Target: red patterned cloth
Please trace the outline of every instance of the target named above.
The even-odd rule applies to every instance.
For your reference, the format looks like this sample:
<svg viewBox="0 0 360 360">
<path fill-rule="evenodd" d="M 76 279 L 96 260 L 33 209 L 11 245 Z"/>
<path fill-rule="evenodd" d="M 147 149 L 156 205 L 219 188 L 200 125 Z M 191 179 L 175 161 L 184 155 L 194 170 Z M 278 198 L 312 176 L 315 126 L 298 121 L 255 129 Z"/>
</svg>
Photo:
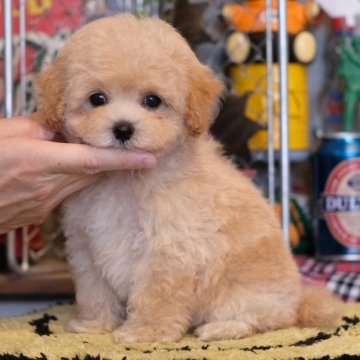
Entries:
<svg viewBox="0 0 360 360">
<path fill-rule="evenodd" d="M 78 28 L 82 24 L 84 24 L 86 19 L 85 14 L 83 0 L 64 0 L 60 1 L 52 0 L 38 0 L 34 1 L 28 1 L 26 4 L 26 32 L 35 31 L 48 34 L 49 36 L 54 34 L 61 29 L 65 28 L 73 30 Z M 16 35 L 19 31 L 19 0 L 13 0 L 12 4 L 13 8 L 13 30 Z M 3 7 L 0 3 L 0 37 L 3 37 Z"/>
<path fill-rule="evenodd" d="M 326 285 L 326 287 L 346 301 L 360 301 L 360 261 L 355 262 L 343 261 L 339 261 L 321 260 L 304 256 L 296 256 L 295 259 L 298 265 L 304 283 L 313 284 L 321 284 Z"/>
</svg>

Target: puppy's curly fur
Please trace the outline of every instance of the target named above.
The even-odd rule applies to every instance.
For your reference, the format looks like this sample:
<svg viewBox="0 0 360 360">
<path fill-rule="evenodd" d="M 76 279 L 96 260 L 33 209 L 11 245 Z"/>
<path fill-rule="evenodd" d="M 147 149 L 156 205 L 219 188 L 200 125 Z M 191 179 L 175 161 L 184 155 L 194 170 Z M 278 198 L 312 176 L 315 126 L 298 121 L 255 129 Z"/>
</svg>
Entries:
<svg viewBox="0 0 360 360">
<path fill-rule="evenodd" d="M 192 326 L 202 340 L 240 338 L 259 332 L 296 325 L 331 325 L 338 317 L 337 303 L 325 289 L 303 288 L 296 266 L 284 241 L 276 216 L 255 186 L 221 155 L 219 146 L 207 135 L 207 130 L 217 110 L 218 99 L 224 87 L 206 66 L 201 65 L 181 36 L 169 25 L 159 20 L 136 18 L 130 15 L 120 15 L 95 21 L 83 27 L 68 41 L 52 65 L 39 78 L 39 112 L 52 129 L 63 133 L 69 142 L 84 143 L 99 147 L 152 152 L 158 158 L 157 168 L 149 170 L 111 172 L 67 201 L 64 206 L 64 226 L 67 239 L 67 250 L 75 281 L 78 313 L 68 326 L 71 331 L 96 333 L 112 331 L 116 341 L 126 342 L 175 340 L 181 338 Z"/>
</svg>

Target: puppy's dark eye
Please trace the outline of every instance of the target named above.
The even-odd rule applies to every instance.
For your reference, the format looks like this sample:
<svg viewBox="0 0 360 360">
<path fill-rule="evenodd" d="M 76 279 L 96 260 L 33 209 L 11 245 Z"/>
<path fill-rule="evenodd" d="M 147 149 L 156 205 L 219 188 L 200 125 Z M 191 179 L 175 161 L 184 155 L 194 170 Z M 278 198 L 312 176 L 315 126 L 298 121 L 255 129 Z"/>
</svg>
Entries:
<svg viewBox="0 0 360 360">
<path fill-rule="evenodd" d="M 152 94 L 145 96 L 145 98 L 143 100 L 143 105 L 151 108 L 155 108 L 159 107 L 162 102 L 162 101 L 158 96 Z"/>
<path fill-rule="evenodd" d="M 90 96 L 89 100 L 91 104 L 95 107 L 102 106 L 108 103 L 108 100 L 105 94 L 98 92 L 100 93 L 95 93 Z"/>
</svg>

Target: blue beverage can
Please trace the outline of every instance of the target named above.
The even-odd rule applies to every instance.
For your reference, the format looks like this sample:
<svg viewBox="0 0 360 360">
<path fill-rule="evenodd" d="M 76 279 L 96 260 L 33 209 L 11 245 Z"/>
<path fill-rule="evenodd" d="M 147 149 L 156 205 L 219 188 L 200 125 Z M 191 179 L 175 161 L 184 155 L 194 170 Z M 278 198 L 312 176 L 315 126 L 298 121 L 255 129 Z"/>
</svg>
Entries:
<svg viewBox="0 0 360 360">
<path fill-rule="evenodd" d="M 360 260 L 360 133 L 350 133 L 340 132 L 323 136 L 314 157 L 314 170 L 316 203 L 315 220 L 315 249 L 317 258 L 342 259 L 352 261 Z"/>
</svg>

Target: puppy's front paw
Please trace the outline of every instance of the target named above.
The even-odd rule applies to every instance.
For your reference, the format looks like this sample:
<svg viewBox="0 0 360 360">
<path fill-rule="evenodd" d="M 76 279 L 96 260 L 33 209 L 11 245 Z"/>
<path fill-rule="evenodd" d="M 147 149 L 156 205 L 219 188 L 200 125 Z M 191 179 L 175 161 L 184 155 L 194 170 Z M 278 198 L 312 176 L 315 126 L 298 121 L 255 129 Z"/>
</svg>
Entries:
<svg viewBox="0 0 360 360">
<path fill-rule="evenodd" d="M 98 334 L 109 333 L 115 329 L 119 326 L 119 322 L 108 322 L 106 323 L 97 319 L 93 320 L 75 319 L 70 320 L 67 326 L 67 330 L 70 332 L 81 333 L 91 333 Z"/>
<path fill-rule="evenodd" d="M 113 333 L 113 337 L 116 343 L 122 343 L 149 342 L 167 342 L 176 341 L 180 339 L 183 335 L 183 333 L 175 329 L 152 325 L 148 326 L 142 325 L 138 326 L 134 326 L 125 323 L 125 324 L 117 329 Z"/>
</svg>

